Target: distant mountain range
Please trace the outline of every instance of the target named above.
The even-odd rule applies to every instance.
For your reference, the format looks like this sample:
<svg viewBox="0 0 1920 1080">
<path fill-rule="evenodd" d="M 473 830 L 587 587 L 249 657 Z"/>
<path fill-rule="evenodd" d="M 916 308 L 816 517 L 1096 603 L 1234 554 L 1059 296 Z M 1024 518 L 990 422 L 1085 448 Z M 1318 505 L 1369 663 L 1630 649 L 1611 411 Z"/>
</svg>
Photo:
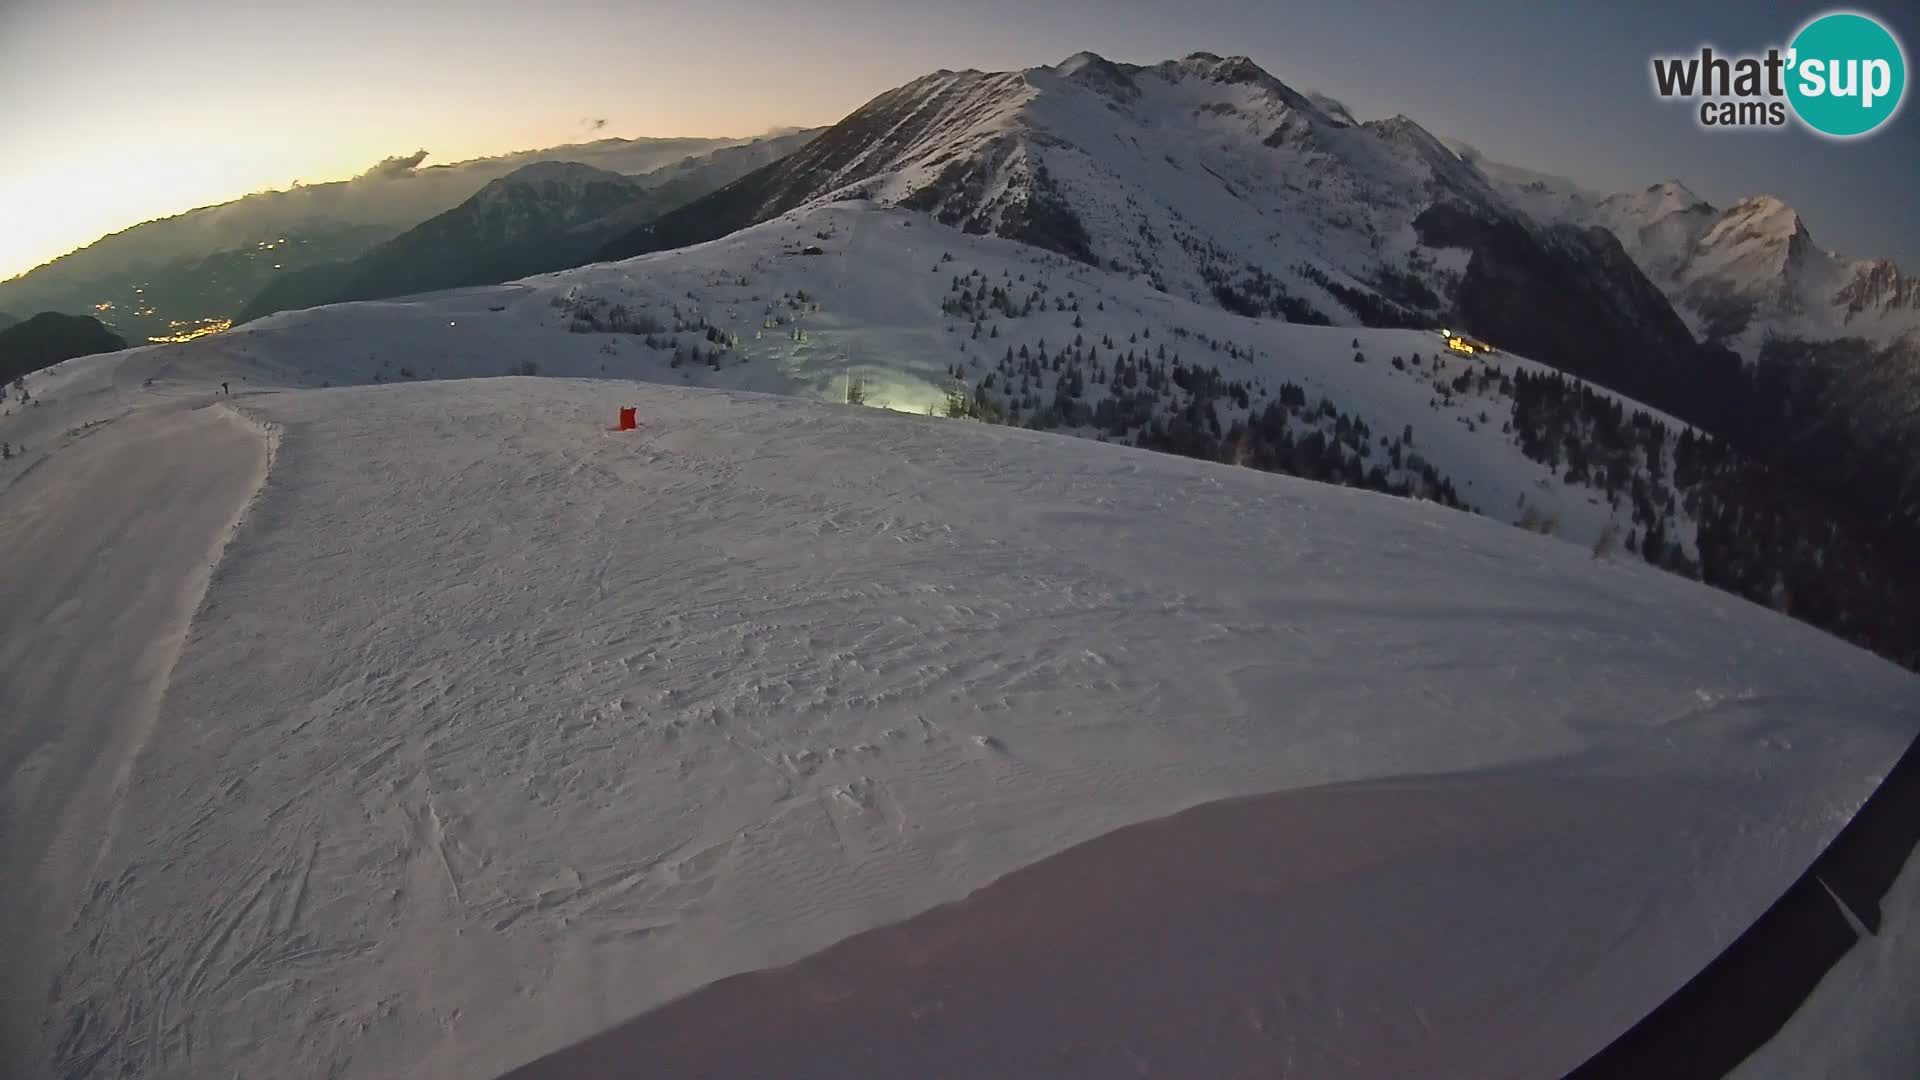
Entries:
<svg viewBox="0 0 1920 1080">
<path fill-rule="evenodd" d="M 426 152 L 389 159 L 352 180 L 304 185 L 262 193 L 131 227 L 0 284 L 0 309 L 21 312 L 48 310 L 91 313 L 132 341 L 171 337 L 236 316 L 247 302 L 282 276 L 325 263 L 349 260 L 466 200 L 489 183 L 537 161 L 569 161 L 624 175 L 644 174 L 717 149 L 750 143 L 750 138 L 609 139 L 437 166 L 421 166 Z"/>
<path fill-rule="evenodd" d="M 1761 197 L 1719 211 L 1676 183 L 1605 197 L 1450 146 L 1404 116 L 1363 122 L 1332 98 L 1293 89 L 1245 58 L 1199 53 L 1153 65 L 1118 64 L 1085 52 L 1056 65 L 1012 72 L 940 71 L 880 95 L 833 127 L 685 156 L 640 175 L 565 158 L 522 162 L 406 229 L 276 274 L 267 290 L 225 309 L 242 316 L 509 280 L 718 241 L 667 257 L 443 301 L 480 317 L 434 319 L 412 355 L 359 374 L 374 381 L 439 377 L 456 361 L 467 374 L 532 370 L 499 336 L 570 329 L 587 349 L 554 372 L 713 380 L 831 378 L 850 402 L 873 393 L 960 416 L 1073 432 L 1476 508 L 1536 528 L 1563 514 L 1602 537 L 1609 527 L 1646 560 L 1794 614 L 1907 663 L 1920 664 L 1920 576 L 1910 564 L 1920 525 L 1920 369 L 1911 360 L 1914 285 L 1896 266 L 1824 253 L 1787 206 Z M 1531 479 L 1519 488 L 1478 471 L 1489 453 L 1520 456 Z M 373 306 L 341 317 L 414 325 L 431 304 Z M 232 349 L 304 322 L 277 315 L 232 337 Z M 1546 369 L 1440 340 L 1453 327 Z M 947 267 L 960 240 L 975 241 L 974 265 Z M 1273 334 L 1277 321 L 1356 329 Z M 477 354 L 445 346 L 478 333 L 494 344 Z M 838 305 L 829 320 L 801 326 L 825 296 Z"/>
<path fill-rule="evenodd" d="M 1459 148 L 1513 203 L 1538 220 L 1597 226 L 1611 233 L 1700 337 L 1730 350 L 1744 362 L 1735 372 L 1724 361 L 1704 376 L 1703 391 L 1714 398 L 1694 410 L 1705 423 L 1775 462 L 1808 470 L 1815 467 L 1871 517 L 1908 536 L 1920 534 L 1920 279 L 1887 260 L 1843 256 L 1820 248 L 1796 211 L 1775 196 L 1749 196 L 1722 211 L 1674 179 L 1638 192 L 1596 195 L 1565 179 L 1486 161 L 1468 147 Z"/>
<path fill-rule="evenodd" d="M 1611 389 L 1723 438 L 1768 471 L 1766 483 L 1817 501 L 1890 545 L 1920 541 L 1920 284 L 1888 261 L 1844 258 L 1819 248 L 1790 206 L 1762 196 L 1719 210 L 1675 181 L 1627 194 L 1597 195 L 1559 178 L 1487 161 L 1469 148 L 1450 146 L 1405 116 L 1362 122 L 1331 97 L 1297 91 L 1245 58 L 1199 53 L 1153 65 L 1120 64 L 1083 52 L 1057 65 L 1010 72 L 939 71 L 880 95 L 831 128 L 680 155 L 639 174 L 629 166 L 659 147 L 617 144 L 625 168 L 583 151 L 512 162 L 403 228 L 388 218 L 323 218 L 293 261 L 259 242 L 279 266 L 254 296 L 236 299 L 225 250 L 181 268 L 180 278 L 242 319 L 294 307 L 491 282 L 707 242 L 802 209 L 846 201 L 924 212 L 945 225 L 1037 246 L 1082 267 L 1249 318 L 1384 328 L 1457 328 Z M 403 160 L 348 185 L 406 185 L 426 172 Z M 0 286 L 0 307 L 25 307 Z"/>
<path fill-rule="evenodd" d="M 351 260 L 322 264 L 278 279 L 250 301 L 237 317 L 239 323 L 277 311 L 343 301 L 375 299 L 502 280 L 576 264 L 593 250 L 594 234 L 579 232 L 582 226 L 643 198 L 643 189 L 627 177 L 574 162 L 544 162 L 530 165 L 490 183 L 470 199 Z"/>
<path fill-rule="evenodd" d="M 576 162 L 553 160 L 528 164 L 490 183 L 460 204 L 351 259 L 319 264 L 278 278 L 240 308 L 236 321 L 244 322 L 278 311 L 344 301 L 377 299 L 469 285 L 494 283 L 579 265 L 615 235 L 727 183 L 804 145 L 815 133 L 802 130 L 686 158 L 643 175 L 627 176 Z"/>
<path fill-rule="evenodd" d="M 1711 530 L 1708 580 L 1765 601 L 1771 588 L 1825 596 L 1836 529 L 1859 540 L 1855 579 L 1885 582 L 1890 595 L 1920 596 L 1906 563 L 1920 536 L 1920 370 L 1914 280 L 1888 261 L 1844 258 L 1819 249 L 1790 207 L 1761 196 L 1719 211 L 1676 183 L 1608 197 L 1448 146 L 1405 116 L 1362 123 L 1333 99 L 1292 89 L 1245 58 L 1198 53 L 1151 66 L 1117 64 L 1086 52 L 1057 65 L 1014 72 L 940 71 L 878 96 L 799 152 L 621 236 L 597 254 L 611 260 L 708 241 L 807 208 L 848 200 L 925 211 L 947 225 L 1036 245 L 1077 263 L 1249 317 L 1376 327 L 1461 327 L 1502 347 L 1620 392 L 1720 437 L 1735 454 L 1714 468 L 1721 509 Z M 1868 641 L 1913 641 L 1893 608 L 1856 599 L 1811 617 Z M 1590 456 L 1620 417 L 1567 415 L 1558 439 Z M 1758 555 L 1731 538 L 1756 531 L 1772 548 Z"/>
<path fill-rule="evenodd" d="M 941 71 L 881 95 L 797 153 L 621 237 L 598 253 L 605 260 L 706 241 L 812 202 L 855 198 L 928 211 L 949 225 L 1031 243 L 1084 263 L 1246 315 L 1348 325 L 1432 326 L 1461 321 L 1515 351 L 1543 357 L 1648 401 L 1670 406 L 1696 402 L 1706 391 L 1672 375 L 1691 363 L 1697 344 L 1687 325 L 1611 234 L 1578 224 L 1542 221 L 1518 209 L 1486 175 L 1405 116 L 1363 123 L 1332 99 L 1298 92 L 1244 58 L 1200 53 L 1150 66 L 1120 64 L 1082 53 L 1057 66 L 998 73 Z"/>
<path fill-rule="evenodd" d="M 1884 345 L 1920 334 L 1920 280 L 1888 260 L 1842 256 L 1821 248 L 1794 209 L 1776 197 L 1758 194 L 1720 210 L 1676 179 L 1654 184 L 1640 192 L 1595 195 L 1566 179 L 1487 161 L 1469 147 L 1456 147 L 1486 174 L 1512 203 L 1542 222 L 1600 226 L 1609 230 L 1701 336 L 1724 341 L 1751 358 L 1768 335 L 1820 340 L 1853 335 Z"/>
<path fill-rule="evenodd" d="M 1892 263 L 1838 257 L 1817 249 L 1791 209 L 1762 197 L 1720 212 L 1675 184 L 1608 198 L 1454 149 L 1404 116 L 1362 123 L 1336 101 L 1292 89 L 1245 58 L 1200 53 L 1150 66 L 1118 64 L 1086 52 L 1055 66 L 1001 73 L 940 71 L 881 95 L 793 155 L 623 235 L 597 253 L 606 260 L 708 241 L 808 204 L 854 199 L 923 210 L 958 228 L 1011 238 L 1249 316 L 1363 326 L 1463 326 L 1499 345 L 1593 380 L 1735 440 L 1773 463 L 1821 473 L 1869 517 L 1920 531 L 1920 368 L 1912 361 L 1916 285 Z"/>
</svg>

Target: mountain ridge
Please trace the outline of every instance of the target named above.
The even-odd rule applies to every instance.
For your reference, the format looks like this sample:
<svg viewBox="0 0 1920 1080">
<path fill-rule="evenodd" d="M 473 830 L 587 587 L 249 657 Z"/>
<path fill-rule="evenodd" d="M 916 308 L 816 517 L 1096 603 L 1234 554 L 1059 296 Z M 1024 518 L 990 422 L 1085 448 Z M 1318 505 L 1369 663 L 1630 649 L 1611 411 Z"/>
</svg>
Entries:
<svg viewBox="0 0 1920 1080">
<path fill-rule="evenodd" d="M 1491 161 L 1464 143 L 1454 147 L 1484 171 L 1513 203 L 1540 222 L 1598 225 L 1614 232 L 1646 272 L 1704 337 L 1720 340 L 1752 360 L 1768 335 L 1819 340 L 1859 335 L 1883 347 L 1913 338 L 1920 329 L 1920 275 L 1909 273 L 1889 258 L 1843 255 L 1820 246 L 1798 212 L 1781 197 L 1763 193 L 1744 196 L 1722 209 L 1676 180 L 1661 181 L 1641 191 L 1596 194 L 1565 178 Z"/>
<path fill-rule="evenodd" d="M 1558 177 L 1493 162 L 1462 147 L 1510 198 L 1538 220 L 1580 224 L 1611 232 L 1707 344 L 1701 351 L 1696 419 L 1770 463 L 1813 478 L 1843 498 L 1868 529 L 1885 532 L 1889 551 L 1920 541 L 1920 279 L 1889 259 L 1846 256 L 1822 248 L 1796 209 L 1775 195 L 1750 195 L 1721 210 L 1677 181 L 1658 182 L 1641 191 L 1599 196 Z"/>
<path fill-rule="evenodd" d="M 813 134 L 805 129 L 685 158 L 640 176 L 626 176 L 579 162 L 546 160 L 530 163 L 492 181 L 458 205 L 351 259 L 319 265 L 281 278 L 248 300 L 235 319 L 241 324 L 277 311 L 346 301 L 378 299 L 472 285 L 491 284 L 580 264 L 613 233 L 693 198 L 758 165 L 806 144 Z"/>
<path fill-rule="evenodd" d="M 956 228 L 1019 240 L 1240 314 L 1338 325 L 1434 328 L 1456 324 L 1667 409 L 1703 408 L 1693 337 L 1662 293 L 1636 280 L 1642 271 L 1580 225 L 1541 223 L 1513 206 L 1477 167 L 1405 115 L 1359 123 L 1344 108 L 1329 110 L 1245 58 L 1200 53 L 1152 64 L 1121 64 L 1082 52 L 1057 65 L 1006 72 L 939 71 L 880 94 L 800 152 L 627 234 L 595 255 L 604 261 L 705 242 L 805 205 L 856 198 L 923 211 Z"/>
<path fill-rule="evenodd" d="M 499 281 L 563 267 L 589 251 L 597 238 L 576 232 L 579 227 L 645 198 L 645 188 L 624 176 L 574 162 L 544 161 L 527 165 L 486 185 L 463 203 L 422 223 L 349 262 L 322 266 L 278 281 L 248 303 L 235 319 L 241 323 L 290 307 L 307 307 L 322 303 L 375 299 Z"/>
<path fill-rule="evenodd" d="M 426 151 L 390 158 L 352 178 L 260 192 L 136 224 L 0 282 L 0 309 L 93 311 L 123 336 L 136 340 L 172 336 L 182 327 L 234 315 L 247 300 L 283 273 L 355 257 L 465 200 L 488 182 L 532 161 L 559 157 L 631 174 L 673 164 L 687 156 L 751 141 L 745 139 L 609 139 L 423 167 Z"/>
</svg>

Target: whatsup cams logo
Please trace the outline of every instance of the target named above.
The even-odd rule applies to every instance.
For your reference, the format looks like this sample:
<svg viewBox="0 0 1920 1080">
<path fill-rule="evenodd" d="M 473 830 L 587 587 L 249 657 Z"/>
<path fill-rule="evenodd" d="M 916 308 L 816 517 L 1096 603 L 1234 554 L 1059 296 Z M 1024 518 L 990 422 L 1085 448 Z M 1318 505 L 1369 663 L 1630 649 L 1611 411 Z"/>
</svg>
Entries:
<svg viewBox="0 0 1920 1080">
<path fill-rule="evenodd" d="M 1698 125 L 1712 130 L 1784 127 L 1793 118 L 1820 135 L 1841 140 L 1864 136 L 1883 128 L 1900 109 L 1904 96 L 1907 69 L 1903 47 L 1888 27 L 1869 15 L 1839 10 L 1818 16 L 1801 27 L 1785 47 L 1770 47 L 1764 54 L 1727 56 L 1703 46 L 1697 55 L 1653 57 L 1653 86 L 1659 98 L 1696 101 Z"/>
</svg>

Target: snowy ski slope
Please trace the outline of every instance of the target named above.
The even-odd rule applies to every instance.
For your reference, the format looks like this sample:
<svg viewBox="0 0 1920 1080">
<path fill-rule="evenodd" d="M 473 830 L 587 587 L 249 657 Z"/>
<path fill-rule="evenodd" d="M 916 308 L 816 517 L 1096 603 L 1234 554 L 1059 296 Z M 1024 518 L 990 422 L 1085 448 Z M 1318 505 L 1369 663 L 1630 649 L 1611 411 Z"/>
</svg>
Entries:
<svg viewBox="0 0 1920 1080">
<path fill-rule="evenodd" d="M 1304 865 L 1323 947 L 1299 959 L 1302 995 L 1277 1020 L 1326 1043 L 1326 1075 L 1373 1076 L 1411 1052 L 1437 1075 L 1558 1075 L 1696 972 L 1807 866 L 1920 728 L 1915 676 L 1786 618 L 1657 570 L 1437 506 L 1038 432 L 822 403 L 849 372 L 916 412 L 971 336 L 939 315 L 953 274 L 1043 274 L 1082 297 L 1083 333 L 1208 334 L 1249 350 L 1248 376 L 1321 387 L 1386 430 L 1424 414 L 1417 441 L 1494 511 L 1541 474 L 1498 436 L 1428 408 L 1429 389 L 1381 361 L 1431 336 L 1254 324 L 895 213 L 834 206 L 693 250 L 475 291 L 277 316 L 249 332 L 71 362 L 30 381 L 40 403 L 0 415 L 0 436 L 29 451 L 0 465 L 0 869 L 6 890 L 5 1060 L 51 1076 L 485 1076 L 514 1067 L 731 974 L 791 962 L 865 929 L 902 920 L 1111 830 L 1227 797 L 1435 777 L 1511 828 L 1477 831 L 1447 854 L 1388 850 L 1370 893 L 1336 867 Z M 628 334 L 568 333 L 563 304 L 585 292 L 669 316 L 676 303 L 737 340 L 716 371 Z M 1542 828 L 1538 791 L 1612 791 L 1560 831 Z M 1524 927 L 1475 919 L 1480 900 L 1539 897 Z M 1071 314 L 1054 311 L 997 340 L 1072 334 Z M 1516 1038 L 1496 1018 L 1525 1000 L 1537 1037 Z M 1389 934 L 1377 920 L 1385 897 L 1451 899 L 1395 907 Z M 639 407 L 639 432 L 607 431 L 619 406 Z M 490 378 L 529 361 L 561 379 Z M 1441 941 L 1454 967 L 1425 970 Z"/>
<path fill-rule="evenodd" d="M 1510 353 L 1472 359 L 1449 353 L 1435 332 L 1310 326 L 1244 318 L 1016 243 L 944 228 L 920 214 L 841 202 L 810 208 L 709 244 L 490 287 L 404 300 L 284 313 L 203 343 L 171 364 L 211 355 L 305 385 L 499 375 L 532 361 L 541 374 L 639 379 L 843 401 L 849 378 L 865 381 L 868 403 L 916 413 L 943 406 L 950 367 L 958 365 L 969 388 L 1011 350 L 1066 347 L 1079 338 L 1109 361 L 1126 352 L 1207 367 L 1252 386 L 1249 408 L 1219 407 L 1223 425 L 1257 411 L 1289 381 L 1304 388 L 1310 402 L 1325 397 L 1387 438 L 1412 428 L 1414 451 L 1454 482 L 1464 502 L 1499 520 L 1552 519 L 1561 538 L 1590 546 L 1610 524 L 1624 534 L 1632 508 L 1525 457 L 1502 428 L 1512 402 L 1498 390 L 1442 396 L 1435 384 L 1491 362 L 1506 372 L 1550 370 Z M 986 319 L 976 340 L 970 320 L 943 312 L 956 278 L 969 273 L 975 288 L 992 282 L 1023 298 L 1045 288 L 1043 309 L 1016 319 Z M 605 316 L 615 304 L 683 333 L 565 333 L 579 307 Z M 722 352 L 718 368 L 691 356 L 675 368 L 675 347 Z M 1677 507 L 1670 530 L 1690 544 L 1693 531 L 1684 509 Z M 1686 424 L 1630 401 L 1627 406 L 1663 420 L 1676 439 Z M 693 328 L 697 320 L 732 337 L 719 346 Z M 1056 376 L 1046 373 L 1035 386 L 1038 397 L 1050 397 Z M 1419 354 L 1427 364 L 1397 369 L 1390 361 Z M 1054 301 L 1078 302 L 1078 309 L 1054 310 Z"/>
</svg>

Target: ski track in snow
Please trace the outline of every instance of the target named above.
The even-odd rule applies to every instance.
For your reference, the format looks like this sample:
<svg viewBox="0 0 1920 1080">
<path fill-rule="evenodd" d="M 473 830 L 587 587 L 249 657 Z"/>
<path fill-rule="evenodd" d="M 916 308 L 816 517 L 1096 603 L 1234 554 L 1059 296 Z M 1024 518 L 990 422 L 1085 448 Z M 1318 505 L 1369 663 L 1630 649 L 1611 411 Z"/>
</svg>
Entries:
<svg viewBox="0 0 1920 1080">
<path fill-rule="evenodd" d="M 241 406 L 279 438 L 272 470 L 220 565 L 118 812 L 124 822 L 83 878 L 78 914 L 46 935 L 56 970 L 38 1033 L 56 1075 L 482 1075 L 523 1062 L 730 973 L 791 961 L 863 929 L 909 916 L 1088 837 L 1217 798 L 1362 779 L 1494 768 L 1581 769 L 1730 781 L 1768 796 L 1734 812 L 1731 830 L 1664 847 L 1653 878 L 1693 905 L 1667 921 L 1628 919 L 1673 980 L 1739 930 L 1819 850 L 1911 734 L 1912 677 L 1838 641 L 1667 575 L 1436 507 L 1054 436 L 748 395 L 594 382 L 509 379 L 250 396 Z M 105 456 L 109 432 L 55 454 L 31 482 L 71 492 L 88 444 Z M 148 486 L 139 472 L 96 489 L 111 504 L 138 505 Z M 637 401 L 642 430 L 607 432 L 616 404 Z M 174 424 L 165 408 L 114 425 Z M 74 583 L 88 611 L 108 598 Z"/>
<path fill-rule="evenodd" d="M 0 595 L 0 715 L 10 719 L 0 733 L 0 853 L 21 906 L 5 924 L 8 1000 L 27 1001 L 48 975 L 47 940 L 57 932 L 82 932 L 74 911 L 115 899 L 100 889 L 99 868 L 122 833 L 141 831 L 126 806 L 139 763 L 155 732 L 169 680 L 225 543 L 268 470 L 272 444 L 222 407 L 163 410 L 131 421 L 82 428 L 61 447 L 59 468 L 20 475 L 7 491 L 8 517 L 0 523 L 0 548 L 8 552 L 6 588 Z M 26 1058 L 32 1012 L 9 1009 L 3 1050 L 8 1058 Z M 128 497 L 91 500 L 77 495 L 102 489 Z M 61 1008 L 57 983 L 50 1005 Z"/>
<path fill-rule="evenodd" d="M 949 270 L 1015 271 L 1107 298 L 1085 333 L 1186 326 L 1263 350 L 1246 372 L 1327 389 L 1385 432 L 1428 410 L 1430 387 L 1377 361 L 1434 344 L 1428 335 L 1256 324 L 901 214 L 829 207 L 683 252 L 494 288 L 297 313 L 199 343 L 71 361 L 30 379 L 41 404 L 0 418 L 0 435 L 33 450 L 2 470 L 0 784 L 6 878 L 34 875 L 42 903 L 8 902 L 0 918 L 33 963 L 10 969 L 6 1051 L 53 1075 L 485 1076 L 515 1066 L 729 974 L 779 964 L 942 903 L 1085 839 L 1218 798 L 1433 773 L 1631 776 L 1736 793 L 1711 822 L 1675 803 L 1678 837 L 1595 828 L 1626 909 L 1575 913 L 1567 934 L 1609 933 L 1630 958 L 1599 994 L 1624 1014 L 1646 1009 L 1745 927 L 1837 831 L 1920 726 L 1913 676 L 1786 618 L 1665 573 L 1438 507 L 1054 435 L 761 396 L 832 397 L 847 372 L 874 374 L 880 393 L 931 394 L 965 337 L 940 329 Z M 548 301 L 578 287 L 658 313 L 680 301 L 739 331 L 748 360 L 691 372 L 607 335 L 569 335 Z M 1495 510 L 1543 478 L 1497 431 L 1421 425 L 1421 446 Z M 1487 956 L 1487 978 L 1544 1002 L 1593 973 L 1516 951 Z M 800 286 L 822 297 L 799 339 L 752 336 L 766 303 Z M 425 379 L 497 374 L 522 359 L 579 379 L 493 379 L 325 389 L 410 365 Z M 1070 339 L 1069 314 L 1004 323 L 1009 341 Z M 1328 925 L 1379 966 L 1402 961 L 1362 925 Z M 781 260 L 773 252 L 826 226 L 825 256 Z M 205 404 L 224 378 L 248 430 Z M 639 405 L 641 431 L 606 431 L 620 405 Z M 1356 335 L 1375 363 L 1349 362 Z"/>
</svg>

